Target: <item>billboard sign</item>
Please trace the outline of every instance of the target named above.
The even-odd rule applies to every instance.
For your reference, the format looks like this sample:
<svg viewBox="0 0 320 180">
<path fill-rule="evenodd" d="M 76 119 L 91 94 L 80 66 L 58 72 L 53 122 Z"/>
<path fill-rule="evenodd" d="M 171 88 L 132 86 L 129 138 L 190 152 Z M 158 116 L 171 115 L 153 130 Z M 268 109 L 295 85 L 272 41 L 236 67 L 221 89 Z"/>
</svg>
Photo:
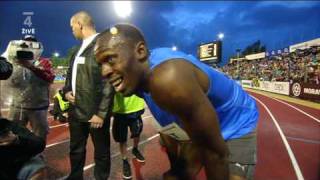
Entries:
<svg viewBox="0 0 320 180">
<path fill-rule="evenodd" d="M 304 99 L 308 99 L 316 102 L 320 102 L 320 89 L 319 85 L 315 84 L 300 82 L 293 82 L 290 88 L 290 94 L 294 96 L 295 97 L 303 98 Z"/>
<path fill-rule="evenodd" d="M 252 60 L 261 59 L 266 57 L 266 53 L 264 52 L 260 52 L 262 53 L 259 53 L 247 55 L 244 57 L 248 60 Z"/>
<path fill-rule="evenodd" d="M 305 49 L 310 48 L 312 46 L 319 46 L 320 44 L 320 38 L 316 38 L 318 39 L 315 39 L 308 41 L 296 44 L 289 47 L 289 51 L 292 52 L 296 51 L 298 49 L 302 50 Z"/>
<path fill-rule="evenodd" d="M 210 60 L 216 62 L 216 63 L 221 61 L 221 56 L 222 42 L 220 41 L 216 41 L 209 43 L 205 44 L 201 44 L 198 49 L 198 56 L 201 61 L 206 61 Z"/>
</svg>

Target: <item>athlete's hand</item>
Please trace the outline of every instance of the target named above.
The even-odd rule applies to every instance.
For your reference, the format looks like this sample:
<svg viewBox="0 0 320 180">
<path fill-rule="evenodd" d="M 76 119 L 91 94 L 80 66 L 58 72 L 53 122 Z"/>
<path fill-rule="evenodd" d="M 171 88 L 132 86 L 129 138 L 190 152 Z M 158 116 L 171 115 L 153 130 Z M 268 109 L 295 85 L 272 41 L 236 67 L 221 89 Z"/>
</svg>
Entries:
<svg viewBox="0 0 320 180">
<path fill-rule="evenodd" d="M 93 115 L 92 117 L 88 122 L 92 123 L 91 124 L 91 128 L 101 128 L 102 127 L 104 122 L 103 119 L 96 115 Z"/>
</svg>

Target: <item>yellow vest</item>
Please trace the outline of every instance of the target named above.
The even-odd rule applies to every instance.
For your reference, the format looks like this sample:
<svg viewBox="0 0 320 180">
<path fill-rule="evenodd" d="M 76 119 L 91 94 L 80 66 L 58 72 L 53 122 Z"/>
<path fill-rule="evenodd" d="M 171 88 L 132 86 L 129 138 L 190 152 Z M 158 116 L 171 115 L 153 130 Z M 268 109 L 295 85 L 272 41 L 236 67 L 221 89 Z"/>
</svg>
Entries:
<svg viewBox="0 0 320 180">
<path fill-rule="evenodd" d="M 54 97 L 56 97 L 58 99 L 60 110 L 63 111 L 67 110 L 69 107 L 69 102 L 68 101 L 64 101 L 60 93 L 58 92 L 57 92 Z"/>
<path fill-rule="evenodd" d="M 116 93 L 114 97 L 114 101 L 113 110 L 114 113 L 126 114 L 136 112 L 144 109 L 144 100 L 141 98 L 135 95 L 129 96 L 130 97 L 125 97 L 120 93 Z"/>
</svg>

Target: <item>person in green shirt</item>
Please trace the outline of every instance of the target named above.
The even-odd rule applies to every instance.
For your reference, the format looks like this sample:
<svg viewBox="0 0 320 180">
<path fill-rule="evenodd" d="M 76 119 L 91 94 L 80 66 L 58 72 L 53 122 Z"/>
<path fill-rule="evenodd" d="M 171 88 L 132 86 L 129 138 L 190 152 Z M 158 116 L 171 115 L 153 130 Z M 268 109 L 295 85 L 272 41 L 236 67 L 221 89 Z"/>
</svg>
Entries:
<svg viewBox="0 0 320 180">
<path fill-rule="evenodd" d="M 130 128 L 131 136 L 133 140 L 133 145 L 132 154 L 134 155 L 138 162 L 145 162 L 145 159 L 138 149 L 139 139 L 143 128 L 143 124 L 141 116 L 144 112 L 144 100 L 135 95 L 130 96 L 125 98 L 121 93 L 116 93 L 114 97 L 113 114 L 114 120 L 113 122 L 112 133 L 115 141 L 119 143 L 120 147 L 120 151 L 123 161 L 123 179 L 131 179 L 132 177 L 131 168 L 128 160 L 127 153 L 127 141 L 128 127 Z"/>
</svg>

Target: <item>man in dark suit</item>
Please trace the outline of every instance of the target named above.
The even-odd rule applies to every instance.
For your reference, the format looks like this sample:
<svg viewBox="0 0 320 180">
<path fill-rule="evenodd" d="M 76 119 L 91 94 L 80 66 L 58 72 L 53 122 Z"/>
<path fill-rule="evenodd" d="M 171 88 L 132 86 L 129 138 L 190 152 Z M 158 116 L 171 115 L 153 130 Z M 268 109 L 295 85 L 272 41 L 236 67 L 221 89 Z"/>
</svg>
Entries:
<svg viewBox="0 0 320 180">
<path fill-rule="evenodd" d="M 91 136 L 94 147 L 94 158 L 95 162 L 94 175 L 97 180 L 104 180 L 108 178 L 110 170 L 110 135 L 109 131 L 111 110 L 114 91 L 109 83 L 105 82 L 101 76 L 101 65 L 96 62 L 93 52 L 93 48 L 98 34 L 95 29 L 94 23 L 90 15 L 84 11 L 80 11 L 73 15 L 70 21 L 70 25 L 72 29 L 75 38 L 82 41 L 82 44 L 79 50 L 72 56 L 69 68 L 65 85 L 63 89 L 64 94 L 64 98 L 70 102 L 69 117 L 70 141 L 70 152 L 71 172 L 68 179 L 74 179 L 79 180 L 83 179 L 83 168 L 85 163 L 86 151 L 86 144 L 89 133 Z"/>
</svg>

